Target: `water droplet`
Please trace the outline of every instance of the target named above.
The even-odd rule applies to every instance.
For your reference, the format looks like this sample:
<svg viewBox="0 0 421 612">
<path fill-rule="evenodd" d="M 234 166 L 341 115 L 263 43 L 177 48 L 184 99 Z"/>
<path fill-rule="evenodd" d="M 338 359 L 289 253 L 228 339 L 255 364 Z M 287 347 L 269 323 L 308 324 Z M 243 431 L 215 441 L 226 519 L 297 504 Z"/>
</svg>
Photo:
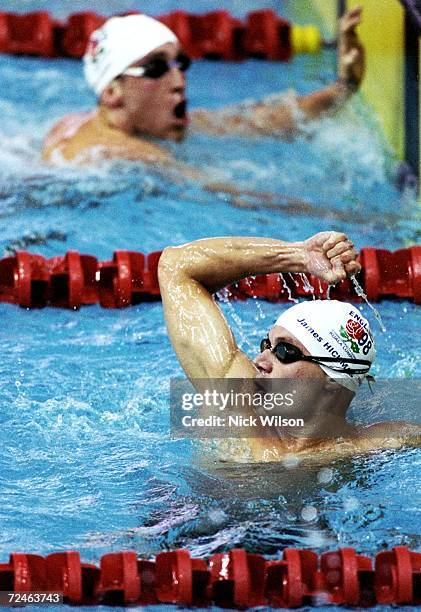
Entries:
<svg viewBox="0 0 421 612">
<path fill-rule="evenodd" d="M 348 497 L 344 502 L 344 510 L 347 511 L 352 511 L 358 508 L 359 506 L 359 501 L 354 497 Z"/>
<path fill-rule="evenodd" d="M 334 476 L 334 471 L 330 468 L 322 468 L 319 472 L 317 478 L 318 482 L 322 484 L 327 484 L 331 482 Z"/>
<path fill-rule="evenodd" d="M 316 519 L 318 514 L 317 509 L 313 506 L 307 506 L 302 509 L 301 514 L 302 517 L 306 522 L 310 522 Z"/>
<path fill-rule="evenodd" d="M 282 462 L 285 468 L 290 469 L 297 467 L 299 465 L 300 461 L 298 457 L 292 454 L 287 454 L 282 460 Z"/>
<path fill-rule="evenodd" d="M 224 523 L 226 519 L 226 514 L 223 510 L 219 509 L 213 509 L 208 512 L 208 516 L 211 523 L 215 525 L 220 525 Z"/>
</svg>

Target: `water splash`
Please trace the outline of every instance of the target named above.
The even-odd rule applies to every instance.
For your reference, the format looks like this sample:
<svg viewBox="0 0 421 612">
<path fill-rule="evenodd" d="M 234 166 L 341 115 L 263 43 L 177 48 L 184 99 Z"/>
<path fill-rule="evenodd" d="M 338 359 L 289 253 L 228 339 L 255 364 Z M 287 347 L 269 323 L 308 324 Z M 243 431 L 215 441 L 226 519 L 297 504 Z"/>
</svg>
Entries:
<svg viewBox="0 0 421 612">
<path fill-rule="evenodd" d="M 298 299 L 294 298 L 292 295 L 291 289 L 290 288 L 286 282 L 286 281 L 282 273 L 281 274 L 280 272 L 279 277 L 282 282 L 283 287 L 286 291 L 288 296 L 288 301 L 291 301 L 296 304 L 297 302 L 298 304 Z"/>
<path fill-rule="evenodd" d="M 367 305 L 372 311 L 374 316 L 378 323 L 382 332 L 384 333 L 387 331 L 380 314 L 378 310 L 370 303 L 363 289 L 355 277 L 356 276 L 351 276 L 351 280 L 354 286 L 355 291 L 357 295 L 363 299 Z"/>
<path fill-rule="evenodd" d="M 225 304 L 233 321 L 234 321 L 237 327 L 239 336 L 241 340 L 242 346 L 247 346 L 250 351 L 256 352 L 256 347 L 252 345 L 247 336 L 244 330 L 243 326 L 243 322 L 241 318 L 237 313 L 230 299 L 230 294 L 229 289 L 225 288 L 217 292 L 218 299 Z"/>
<path fill-rule="evenodd" d="M 263 320 L 267 317 L 266 316 L 263 311 L 261 304 L 257 296 L 253 294 L 253 299 L 257 310 L 258 312 L 257 318 Z M 257 277 L 253 276 L 252 276 L 245 279 L 244 280 L 245 284 L 250 288 L 252 288 L 252 284 L 251 279 L 255 279 Z"/>
<path fill-rule="evenodd" d="M 332 299 L 330 297 L 331 290 L 334 288 L 334 285 L 329 284 L 326 290 L 326 295 L 325 299 L 328 300 Z"/>
<path fill-rule="evenodd" d="M 300 286 L 299 282 L 297 281 L 296 276 L 294 273 L 288 273 L 290 272 L 286 273 L 291 279 L 297 288 Z"/>
<path fill-rule="evenodd" d="M 303 273 L 299 273 L 300 278 L 301 278 L 304 290 L 306 293 L 310 293 L 312 296 L 313 301 L 317 298 L 315 296 L 315 292 L 314 288 L 309 281 L 307 275 Z"/>
</svg>

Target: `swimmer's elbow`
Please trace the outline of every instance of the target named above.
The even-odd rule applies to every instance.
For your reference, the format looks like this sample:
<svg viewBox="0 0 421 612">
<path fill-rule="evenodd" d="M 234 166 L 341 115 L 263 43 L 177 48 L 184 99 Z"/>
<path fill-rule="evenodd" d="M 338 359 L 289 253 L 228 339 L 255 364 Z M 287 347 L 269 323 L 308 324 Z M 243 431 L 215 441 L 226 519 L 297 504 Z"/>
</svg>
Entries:
<svg viewBox="0 0 421 612">
<path fill-rule="evenodd" d="M 171 277 L 173 277 L 175 272 L 180 266 L 180 262 L 182 262 L 182 256 L 180 252 L 180 247 L 166 247 L 160 257 L 158 267 L 158 279 L 160 283 L 165 282 Z"/>
</svg>

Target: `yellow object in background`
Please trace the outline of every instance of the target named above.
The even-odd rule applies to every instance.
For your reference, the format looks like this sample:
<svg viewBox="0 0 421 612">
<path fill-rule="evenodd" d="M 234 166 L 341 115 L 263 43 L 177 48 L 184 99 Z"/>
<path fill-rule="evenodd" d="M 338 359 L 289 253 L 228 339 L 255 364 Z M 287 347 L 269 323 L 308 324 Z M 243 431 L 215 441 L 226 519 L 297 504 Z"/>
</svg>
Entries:
<svg viewBox="0 0 421 612">
<path fill-rule="evenodd" d="M 322 40 L 319 29 L 313 25 L 301 26 L 293 25 L 291 28 L 291 47 L 294 54 L 307 53 L 317 53 L 320 51 Z"/>
<path fill-rule="evenodd" d="M 361 4 L 363 8 L 362 23 L 358 30 L 366 50 L 367 64 L 366 73 L 362 87 L 362 92 L 378 114 L 387 139 L 400 159 L 404 159 L 404 9 L 399 0 L 348 0 L 347 9 Z"/>
</svg>

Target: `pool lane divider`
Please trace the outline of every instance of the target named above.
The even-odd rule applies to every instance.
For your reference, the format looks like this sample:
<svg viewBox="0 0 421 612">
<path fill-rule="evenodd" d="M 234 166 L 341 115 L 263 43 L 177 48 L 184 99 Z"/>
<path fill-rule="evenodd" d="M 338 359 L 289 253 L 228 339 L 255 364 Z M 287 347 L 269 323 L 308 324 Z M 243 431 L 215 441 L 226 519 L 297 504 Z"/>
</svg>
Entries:
<svg viewBox="0 0 421 612">
<path fill-rule="evenodd" d="M 421 553 L 410 551 L 407 547 L 397 546 L 391 550 L 378 552 L 373 563 L 371 558 L 359 554 L 352 548 L 344 548 L 319 555 L 312 551 L 289 548 L 284 550 L 282 560 L 267 560 L 263 556 L 238 549 L 212 555 L 209 559 L 193 559 L 188 551 L 183 549 L 158 554 L 154 560 L 139 559 L 134 551 L 108 553 L 102 556 L 99 565 L 82 563 L 78 551 L 53 553 L 45 557 L 36 554 L 12 553 L 8 563 L 0 563 L 0 592 L 14 595 L 12 601 L 21 604 L 37 602 L 33 595 L 45 593 L 60 593 L 62 603 L 76 605 L 145 605 L 170 604 L 205 607 L 212 604 L 223 607 L 244 609 L 259 606 L 290 608 L 304 606 L 339 605 L 369 607 L 377 605 L 421 605 Z"/>
<path fill-rule="evenodd" d="M 250 12 L 243 21 L 233 17 L 229 12 L 222 10 L 198 15 L 179 10 L 157 17 L 177 35 L 185 51 L 194 59 L 206 58 L 236 61 L 252 57 L 270 60 L 287 61 L 296 53 L 316 53 L 320 50 L 322 42 L 320 31 L 314 25 L 300 26 L 293 25 L 269 9 Z M 47 11 L 39 11 L 26 14 L 0 12 L 0 53 L 22 54 L 48 58 L 60 57 L 79 58 L 83 56 L 90 36 L 93 31 L 103 25 L 107 18 L 90 11 L 70 15 L 65 23 L 55 20 Z M 137 14 L 137 10 L 124 14 Z"/>
<path fill-rule="evenodd" d="M 112 260 L 100 262 L 93 256 L 70 251 L 64 255 L 46 259 L 42 255 L 19 251 L 14 255 L 0 260 L 0 301 L 18 305 L 25 308 L 41 308 L 46 306 L 76 309 L 86 305 L 100 304 L 103 308 L 119 308 L 160 299 L 160 290 L 158 280 L 158 264 L 162 251 L 157 251 L 146 255 L 138 252 L 120 250 L 114 252 Z M 385 299 L 407 299 L 421 305 L 421 245 L 393 251 L 368 247 L 362 249 L 359 258 L 362 268 L 360 281 L 369 300 L 376 302 Z M 227 288 L 220 297 L 231 300 L 244 300 L 250 298 L 264 299 L 271 302 L 281 302 L 294 298 L 317 297 L 359 302 L 361 298 L 356 295 L 352 282 L 348 279 L 333 287 L 308 274 L 269 274 L 245 278 Z"/>
</svg>

